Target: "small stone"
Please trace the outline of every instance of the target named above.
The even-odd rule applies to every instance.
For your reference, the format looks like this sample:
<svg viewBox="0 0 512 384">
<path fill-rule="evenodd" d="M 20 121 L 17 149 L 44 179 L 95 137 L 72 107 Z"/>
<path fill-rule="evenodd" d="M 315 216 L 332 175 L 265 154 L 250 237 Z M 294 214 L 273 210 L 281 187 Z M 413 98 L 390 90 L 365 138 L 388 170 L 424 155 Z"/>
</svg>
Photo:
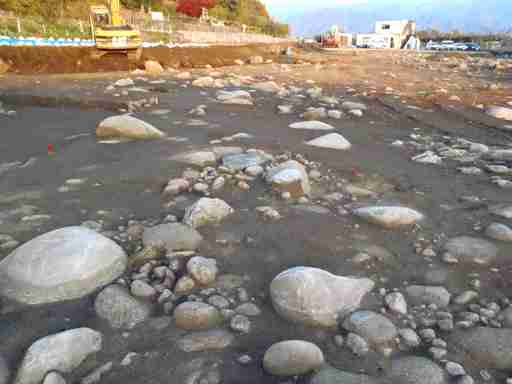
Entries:
<svg viewBox="0 0 512 384">
<path fill-rule="evenodd" d="M 120 366 L 128 366 L 132 363 L 134 358 L 138 356 L 139 356 L 139 354 L 134 352 L 128 352 L 122 360 L 120 364 L 122 365 Z"/>
<path fill-rule="evenodd" d="M 408 348 L 415 348 L 421 345 L 421 341 L 418 335 L 414 330 L 409 328 L 404 328 L 406 329 L 400 329 L 398 332 L 400 336 L 401 339 Z"/>
<path fill-rule="evenodd" d="M 226 348 L 232 344 L 235 340 L 234 335 L 227 331 L 223 330 L 212 330 L 210 331 L 196 332 L 185 335 L 182 339 L 178 340 L 177 344 L 178 348 L 187 353 L 194 352 L 201 352 L 215 350 L 221 350 Z"/>
<path fill-rule="evenodd" d="M 243 334 L 247 334 L 250 333 L 251 327 L 251 323 L 248 317 L 241 315 L 237 314 L 231 318 L 230 324 L 230 328 L 235 331 Z"/>
<path fill-rule="evenodd" d="M 152 286 L 141 280 L 137 280 L 133 281 L 130 287 L 131 294 L 137 297 L 148 299 L 154 298 L 155 297 L 157 293 L 155 289 Z"/>
<path fill-rule="evenodd" d="M 438 361 L 444 358 L 447 354 L 447 350 L 445 349 L 438 348 L 434 347 L 430 347 L 432 348 L 429 348 L 429 353 L 432 357 L 433 359 Z"/>
<path fill-rule="evenodd" d="M 235 308 L 235 312 L 239 314 L 244 315 L 249 317 L 253 317 L 261 315 L 261 311 L 259 307 L 252 303 L 244 303 Z"/>
<path fill-rule="evenodd" d="M 192 291 L 196 288 L 196 285 L 195 280 L 188 276 L 183 276 L 178 280 L 174 289 L 175 294 L 178 295 L 190 293 Z"/>
<path fill-rule="evenodd" d="M 443 331 L 452 331 L 454 328 L 454 323 L 452 319 L 441 319 L 443 320 L 439 320 L 438 323 L 439 328 Z"/>
<path fill-rule="evenodd" d="M 66 380 L 57 372 L 49 372 L 45 377 L 42 383 L 43 384 L 66 384 Z M 82 384 L 84 381 L 88 376 L 82 380 Z M 86 380 L 85 384 L 89 383 Z"/>
<path fill-rule="evenodd" d="M 412 285 L 406 288 L 406 292 L 412 304 L 417 306 L 425 304 L 427 305 L 431 304 L 435 304 L 441 308 L 448 306 L 451 296 L 449 292 L 443 287 L 431 286 L 426 286 Z"/>
<path fill-rule="evenodd" d="M 220 309 L 224 309 L 230 307 L 230 303 L 227 299 L 222 296 L 218 295 L 215 295 L 208 298 L 208 303 L 213 306 Z"/>
<path fill-rule="evenodd" d="M 334 342 L 336 346 L 341 348 L 342 347 L 344 346 L 345 341 L 343 337 L 344 336 L 339 335 L 335 335 L 334 338 Z"/>
<path fill-rule="evenodd" d="M 250 364 L 253 360 L 251 356 L 247 355 L 243 355 L 237 358 L 237 362 L 241 364 L 242 365 L 246 365 Z"/>
<path fill-rule="evenodd" d="M 473 291 L 465 291 L 453 299 L 454 304 L 463 305 L 470 303 L 470 302 L 475 300 L 479 295 L 477 292 Z"/>
<path fill-rule="evenodd" d="M 349 333 L 347 336 L 346 342 L 346 346 L 350 349 L 353 354 L 360 357 L 364 356 L 369 352 L 369 348 L 368 344 L 362 337 L 358 335 L 353 333 Z"/>
<path fill-rule="evenodd" d="M 305 341 L 297 340 L 288 340 L 272 345 L 265 353 L 263 360 L 263 366 L 266 372 L 276 376 L 293 376 L 306 374 L 319 368 L 324 364 L 324 357 L 322 351 L 314 344 Z"/>
<path fill-rule="evenodd" d="M 388 294 L 385 298 L 386 305 L 394 312 L 404 315 L 407 314 L 407 302 L 406 302 L 404 297 L 401 293 L 397 292 L 393 292 L 393 293 Z"/>
<path fill-rule="evenodd" d="M 462 376 L 466 374 L 465 370 L 463 366 L 457 363 L 450 361 L 446 363 L 445 368 L 449 375 L 453 377 Z"/>
<path fill-rule="evenodd" d="M 223 321 L 220 313 L 214 306 L 199 302 L 186 302 L 177 306 L 174 312 L 175 323 L 177 327 L 188 330 L 204 330 L 213 328 L 217 326 Z"/>
<path fill-rule="evenodd" d="M 424 340 L 427 342 L 431 342 L 436 338 L 436 334 L 434 330 L 429 328 L 427 328 L 420 331 L 419 334 L 423 340 Z"/>
<path fill-rule="evenodd" d="M 214 283 L 217 276 L 218 270 L 217 263 L 215 259 L 200 257 L 202 256 L 198 256 L 190 259 L 187 265 L 187 270 L 189 274 L 195 281 L 201 285 L 208 285 Z"/>
<path fill-rule="evenodd" d="M 474 384 L 474 380 L 471 376 L 467 375 L 463 375 L 463 376 L 458 377 L 455 382 L 455 384 Z"/>
<path fill-rule="evenodd" d="M 257 207 L 255 210 L 265 218 L 271 220 L 278 220 L 282 217 L 281 216 L 278 211 L 273 208 L 268 206 L 263 206 L 265 207 Z"/>
</svg>

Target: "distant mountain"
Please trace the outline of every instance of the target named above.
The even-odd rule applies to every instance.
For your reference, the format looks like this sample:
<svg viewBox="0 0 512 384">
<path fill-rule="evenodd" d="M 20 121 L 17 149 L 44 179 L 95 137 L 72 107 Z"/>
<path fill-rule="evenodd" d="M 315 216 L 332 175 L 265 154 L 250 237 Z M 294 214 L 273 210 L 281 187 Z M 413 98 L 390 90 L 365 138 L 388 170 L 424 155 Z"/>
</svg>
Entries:
<svg viewBox="0 0 512 384">
<path fill-rule="evenodd" d="M 281 17 L 291 25 L 293 36 L 311 36 L 325 31 L 334 24 L 342 25 L 347 32 L 372 32 L 376 20 L 388 20 L 409 19 L 416 20 L 419 29 L 434 28 L 443 31 L 459 30 L 466 32 L 476 32 L 480 33 L 512 31 L 512 0 L 415 0 L 368 0 L 367 2 L 352 4 L 341 4 L 333 8 L 315 10 L 300 14 L 289 14 Z"/>
</svg>

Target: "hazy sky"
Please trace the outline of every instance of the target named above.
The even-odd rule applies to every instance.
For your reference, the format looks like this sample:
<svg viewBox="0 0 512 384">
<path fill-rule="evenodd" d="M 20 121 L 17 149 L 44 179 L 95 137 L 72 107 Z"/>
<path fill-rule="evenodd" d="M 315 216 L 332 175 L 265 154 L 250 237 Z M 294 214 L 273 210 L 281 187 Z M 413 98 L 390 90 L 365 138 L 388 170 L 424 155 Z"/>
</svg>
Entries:
<svg viewBox="0 0 512 384">
<path fill-rule="evenodd" d="M 314 9 L 332 8 L 339 4 L 347 4 L 368 2 L 366 0 L 262 0 L 269 10 L 270 14 L 275 16 L 280 17 L 289 13 L 297 13 Z"/>
</svg>

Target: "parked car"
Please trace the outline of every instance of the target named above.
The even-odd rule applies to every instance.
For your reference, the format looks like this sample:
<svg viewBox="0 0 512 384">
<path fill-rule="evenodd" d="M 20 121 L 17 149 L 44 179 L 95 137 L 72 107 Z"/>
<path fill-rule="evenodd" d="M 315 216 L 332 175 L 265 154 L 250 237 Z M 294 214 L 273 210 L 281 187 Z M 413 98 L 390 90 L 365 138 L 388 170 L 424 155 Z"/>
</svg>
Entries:
<svg viewBox="0 0 512 384">
<path fill-rule="evenodd" d="M 467 51 L 480 51 L 481 49 L 480 45 L 475 43 L 468 43 L 466 44 L 467 48 Z"/>
<path fill-rule="evenodd" d="M 445 40 L 443 41 L 442 41 L 440 45 L 441 45 L 441 50 L 456 50 L 456 46 L 454 41 L 450 40 Z"/>
<path fill-rule="evenodd" d="M 468 48 L 467 44 L 463 43 L 456 43 L 453 45 L 455 48 L 455 50 L 460 51 L 464 51 L 468 50 Z"/>
</svg>

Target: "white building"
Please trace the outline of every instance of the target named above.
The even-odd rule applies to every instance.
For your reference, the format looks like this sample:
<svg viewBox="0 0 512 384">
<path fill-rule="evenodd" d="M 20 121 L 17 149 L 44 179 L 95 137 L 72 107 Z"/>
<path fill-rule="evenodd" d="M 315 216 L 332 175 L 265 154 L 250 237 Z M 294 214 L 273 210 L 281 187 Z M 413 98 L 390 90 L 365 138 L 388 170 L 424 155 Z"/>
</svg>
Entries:
<svg viewBox="0 0 512 384">
<path fill-rule="evenodd" d="M 356 39 L 358 47 L 381 48 L 404 49 L 415 49 L 419 45 L 415 36 L 416 32 L 416 22 L 408 20 L 399 20 L 395 21 L 377 21 L 375 25 L 375 32 L 367 34 L 358 34 Z"/>
</svg>

